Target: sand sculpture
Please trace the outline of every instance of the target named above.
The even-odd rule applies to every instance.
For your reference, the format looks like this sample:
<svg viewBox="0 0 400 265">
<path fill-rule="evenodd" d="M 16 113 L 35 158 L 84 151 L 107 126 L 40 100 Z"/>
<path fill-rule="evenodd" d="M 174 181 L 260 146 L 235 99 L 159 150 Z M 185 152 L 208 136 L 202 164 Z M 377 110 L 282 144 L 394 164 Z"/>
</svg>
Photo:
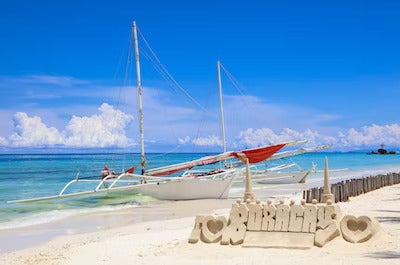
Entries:
<svg viewBox="0 0 400 265">
<path fill-rule="evenodd" d="M 195 220 L 195 225 L 189 238 L 189 243 L 196 243 L 200 241 L 207 243 L 219 243 L 223 245 L 242 245 L 243 247 L 290 248 L 306 249 L 315 246 L 321 247 L 336 238 L 341 236 L 347 241 L 353 243 L 359 243 L 367 241 L 380 229 L 378 221 L 374 218 L 365 216 L 357 217 L 350 215 L 342 215 L 339 205 L 334 204 L 332 194 L 330 194 L 330 187 L 328 171 L 328 163 L 326 158 L 325 164 L 324 199 L 324 203 L 318 203 L 314 199 L 310 205 L 303 200 L 297 205 L 292 199 L 288 205 L 282 200 L 277 204 L 273 204 L 271 200 L 264 202 L 257 200 L 251 190 L 250 177 L 247 173 L 246 189 L 244 201 L 238 200 L 233 204 L 228 218 L 224 216 L 214 216 L 198 215 Z"/>
</svg>

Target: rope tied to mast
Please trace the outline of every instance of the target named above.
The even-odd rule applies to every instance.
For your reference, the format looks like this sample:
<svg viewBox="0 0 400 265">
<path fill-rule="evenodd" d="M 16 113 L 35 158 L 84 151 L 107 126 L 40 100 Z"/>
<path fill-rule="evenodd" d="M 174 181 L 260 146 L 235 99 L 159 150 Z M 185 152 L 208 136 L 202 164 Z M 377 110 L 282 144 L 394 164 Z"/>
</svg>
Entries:
<svg viewBox="0 0 400 265">
<path fill-rule="evenodd" d="M 152 61 L 154 67 L 158 69 L 155 69 L 162 75 L 165 80 L 169 82 L 176 91 L 180 91 L 193 103 L 203 111 L 206 112 L 208 111 L 197 101 L 178 83 L 161 62 L 160 60 L 143 35 L 139 29 L 138 27 L 137 30 L 140 36 L 148 49 L 155 60 L 151 60 L 150 56 L 147 58 Z M 156 66 L 156 63 L 158 63 L 158 66 Z"/>
</svg>

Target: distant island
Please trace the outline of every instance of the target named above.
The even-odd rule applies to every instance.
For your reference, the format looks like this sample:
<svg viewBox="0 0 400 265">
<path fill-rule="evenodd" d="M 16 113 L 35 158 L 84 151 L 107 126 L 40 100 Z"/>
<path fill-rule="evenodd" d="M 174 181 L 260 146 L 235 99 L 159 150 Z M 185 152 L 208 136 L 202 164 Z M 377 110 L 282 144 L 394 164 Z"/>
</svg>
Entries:
<svg viewBox="0 0 400 265">
<path fill-rule="evenodd" d="M 381 148 L 378 149 L 376 153 L 376 151 L 373 151 L 366 154 L 384 154 L 382 155 L 389 154 L 396 154 L 396 152 L 394 151 L 389 151 L 389 152 L 385 149 L 384 148 L 385 145 L 383 144 L 381 144 Z"/>
</svg>

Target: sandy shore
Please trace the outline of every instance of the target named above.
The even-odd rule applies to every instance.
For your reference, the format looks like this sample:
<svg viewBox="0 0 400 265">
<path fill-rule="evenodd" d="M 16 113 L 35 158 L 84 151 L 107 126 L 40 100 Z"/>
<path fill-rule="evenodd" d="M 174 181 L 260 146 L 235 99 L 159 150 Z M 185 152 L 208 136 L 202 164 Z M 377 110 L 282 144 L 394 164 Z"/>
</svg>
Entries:
<svg viewBox="0 0 400 265">
<path fill-rule="evenodd" d="M 184 202 L 176 202 L 141 208 L 142 216 L 160 214 L 158 221 L 146 221 L 109 229 L 104 228 L 100 231 L 62 236 L 58 237 L 38 246 L 18 251 L 0 254 L 0 264 L 267 264 L 363 264 L 395 264 L 400 262 L 400 185 L 383 188 L 352 199 L 346 203 L 340 203 L 343 213 L 357 216 L 364 215 L 373 216 L 379 221 L 383 231 L 378 233 L 369 241 L 359 244 L 351 244 L 339 237 L 322 248 L 315 247 L 309 250 L 267 249 L 251 249 L 238 246 L 224 246 L 217 244 L 208 244 L 202 243 L 188 244 L 187 240 L 194 225 L 194 216 L 201 213 L 226 215 L 233 200 L 208 200 Z M 135 213 L 123 212 L 125 213 L 109 213 L 111 216 L 121 214 L 126 218 Z"/>
</svg>

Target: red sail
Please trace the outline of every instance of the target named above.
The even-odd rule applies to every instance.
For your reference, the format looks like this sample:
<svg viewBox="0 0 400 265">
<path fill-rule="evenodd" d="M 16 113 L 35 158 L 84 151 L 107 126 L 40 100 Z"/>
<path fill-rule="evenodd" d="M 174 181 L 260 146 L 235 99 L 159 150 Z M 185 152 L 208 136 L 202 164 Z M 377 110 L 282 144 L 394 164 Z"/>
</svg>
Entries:
<svg viewBox="0 0 400 265">
<path fill-rule="evenodd" d="M 249 163 L 257 163 L 266 160 L 283 147 L 291 143 L 278 144 L 280 145 L 267 146 L 245 150 L 237 152 L 227 152 L 220 154 L 212 156 L 207 156 L 199 159 L 181 163 L 163 167 L 153 169 L 146 171 L 146 175 L 153 176 L 163 176 L 168 175 L 187 169 L 197 166 L 210 164 L 225 160 L 230 158 L 235 157 L 245 163 L 248 158 Z"/>
<path fill-rule="evenodd" d="M 136 167 L 137 166 L 134 166 L 125 171 L 125 173 L 131 173 L 131 174 L 135 171 Z"/>
<path fill-rule="evenodd" d="M 248 159 L 251 164 L 257 163 L 265 160 L 272 156 L 275 153 L 287 144 L 280 144 L 278 145 L 270 146 L 251 149 L 245 150 L 239 152 L 235 152 L 233 153 L 235 157 L 239 159 L 243 162 L 243 154 Z"/>
</svg>

